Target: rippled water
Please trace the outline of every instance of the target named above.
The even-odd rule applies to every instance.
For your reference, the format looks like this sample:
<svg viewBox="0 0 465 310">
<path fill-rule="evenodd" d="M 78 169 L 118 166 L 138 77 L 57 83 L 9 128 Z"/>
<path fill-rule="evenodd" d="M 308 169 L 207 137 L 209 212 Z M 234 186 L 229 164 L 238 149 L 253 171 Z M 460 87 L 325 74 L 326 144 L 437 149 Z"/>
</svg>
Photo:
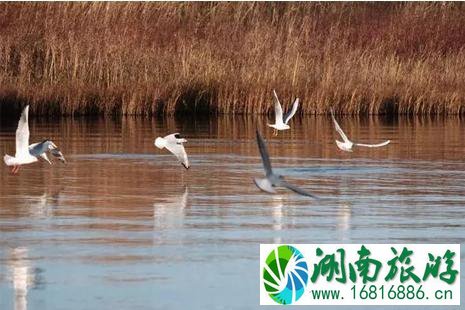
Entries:
<svg viewBox="0 0 465 310">
<path fill-rule="evenodd" d="M 23 167 L 18 176 L 10 175 L 6 166 L 0 165 L 0 309 L 188 309 L 259 308 L 259 243 L 462 243 L 461 262 L 464 266 L 465 246 L 465 122 L 457 118 L 388 119 L 376 118 L 343 118 L 341 124 L 351 136 L 362 142 L 377 142 L 386 138 L 394 141 L 388 147 L 379 149 L 362 149 L 353 153 L 340 152 L 333 143 L 336 136 L 327 117 L 311 117 L 292 120 L 292 129 L 274 138 L 263 117 L 223 117 L 207 119 L 104 119 L 68 118 L 57 120 L 31 119 L 31 143 L 49 137 L 62 149 L 69 163 L 65 165 L 57 162 L 52 166 L 42 162 Z M 265 134 L 274 167 L 290 181 L 327 200 L 316 201 L 284 191 L 274 196 L 258 191 L 251 179 L 263 173 L 254 136 L 256 126 Z M 188 138 L 186 146 L 192 167 L 187 171 L 170 155 L 153 147 L 154 137 L 178 131 Z M 0 153 L 14 154 L 15 122 L 2 122 L 0 126 Z M 463 288 L 461 302 L 465 304 Z"/>
</svg>

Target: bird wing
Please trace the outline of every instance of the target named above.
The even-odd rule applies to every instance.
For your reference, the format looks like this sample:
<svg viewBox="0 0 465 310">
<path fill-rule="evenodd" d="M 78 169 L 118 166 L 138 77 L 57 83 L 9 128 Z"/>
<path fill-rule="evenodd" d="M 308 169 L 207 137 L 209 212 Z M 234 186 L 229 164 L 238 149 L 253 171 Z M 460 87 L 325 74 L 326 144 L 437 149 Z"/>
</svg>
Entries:
<svg viewBox="0 0 465 310">
<path fill-rule="evenodd" d="M 259 150 L 262 160 L 265 172 L 267 177 L 273 174 L 271 164 L 269 157 L 269 156 L 265 142 L 260 134 L 258 130 L 256 132 L 256 137 Z"/>
<path fill-rule="evenodd" d="M 287 182 L 283 180 L 281 180 L 280 185 L 296 193 L 304 196 L 311 197 L 315 199 L 319 199 L 317 197 L 307 192 L 302 189 Z"/>
<path fill-rule="evenodd" d="M 182 143 L 187 142 L 187 140 L 181 137 L 182 136 L 178 133 L 175 133 L 168 135 L 163 138 L 168 142 L 166 143 Z"/>
<path fill-rule="evenodd" d="M 15 157 L 19 158 L 20 157 L 25 157 L 29 155 L 29 141 L 30 133 L 28 123 L 28 118 L 29 104 L 23 110 L 20 118 L 16 132 L 16 153 Z"/>
<path fill-rule="evenodd" d="M 353 144 L 357 146 L 368 147 L 373 148 L 380 147 L 384 146 L 390 143 L 390 140 L 388 140 L 381 143 L 375 144 L 367 144 L 355 143 Z"/>
<path fill-rule="evenodd" d="M 291 110 L 287 112 L 284 116 L 284 122 L 286 125 L 289 121 L 295 114 L 298 108 L 299 104 L 299 98 L 297 98 L 294 102 Z"/>
<path fill-rule="evenodd" d="M 179 137 L 179 133 L 175 133 L 168 135 L 164 137 L 163 138 L 169 143 L 176 143 L 177 141 L 177 137 Z"/>
<path fill-rule="evenodd" d="M 44 142 L 38 142 L 40 143 L 36 143 L 29 145 L 28 150 L 29 148 L 29 153 L 33 156 L 37 157 L 39 156 L 47 150 L 44 147 Z"/>
<path fill-rule="evenodd" d="M 283 123 L 283 112 L 282 107 L 279 100 L 275 90 L 273 90 L 273 98 L 275 114 L 275 124 L 282 123 Z"/>
<path fill-rule="evenodd" d="M 336 130 L 340 135 L 344 141 L 345 142 L 350 142 L 350 141 L 341 128 L 335 118 L 334 115 L 333 109 L 331 107 L 330 113 L 331 111 L 331 116 Z"/>
<path fill-rule="evenodd" d="M 35 143 L 28 146 L 30 155 L 40 158 L 39 157 L 46 161 L 51 165 L 52 164 L 48 157 L 46 153 L 47 149 L 44 146 L 44 142 L 39 142 L 41 143 Z"/>
<path fill-rule="evenodd" d="M 179 140 L 185 140 L 183 139 L 179 139 L 174 136 L 179 134 L 174 134 L 164 137 L 167 141 L 166 147 L 170 152 L 174 154 L 184 167 L 187 169 L 189 168 L 189 164 L 187 154 L 183 145 Z"/>
</svg>

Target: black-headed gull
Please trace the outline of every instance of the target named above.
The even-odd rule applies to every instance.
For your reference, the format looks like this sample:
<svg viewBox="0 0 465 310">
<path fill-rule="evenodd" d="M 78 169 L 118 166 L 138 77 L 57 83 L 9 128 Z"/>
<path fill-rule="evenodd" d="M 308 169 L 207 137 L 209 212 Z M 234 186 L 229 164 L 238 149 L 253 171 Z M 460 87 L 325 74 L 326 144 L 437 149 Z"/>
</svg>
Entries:
<svg viewBox="0 0 465 310">
<path fill-rule="evenodd" d="M 286 130 L 291 128 L 288 124 L 289 120 L 294 116 L 298 108 L 299 102 L 299 98 L 296 98 L 296 99 L 293 104 L 292 109 L 289 111 L 284 115 L 283 114 L 283 110 L 281 104 L 275 91 L 274 89 L 273 92 L 273 96 L 275 115 L 275 124 L 266 124 L 270 127 L 274 128 L 274 134 L 277 135 L 279 130 Z"/>
<path fill-rule="evenodd" d="M 336 140 L 336 143 L 339 149 L 349 152 L 353 152 L 353 147 L 356 146 L 367 147 L 372 148 L 381 147 L 386 145 L 390 143 L 390 140 L 388 140 L 378 144 L 369 144 L 355 143 L 348 139 L 348 138 L 339 125 L 334 116 L 334 113 L 332 107 L 330 110 L 332 119 L 336 130 L 342 138 L 345 141 L 343 142 Z"/>
<path fill-rule="evenodd" d="M 179 133 L 175 133 L 162 137 L 157 137 L 154 143 L 157 148 L 161 149 L 165 148 L 167 149 L 176 156 L 183 166 L 187 169 L 189 168 L 189 163 L 187 155 L 184 148 L 183 143 L 188 141 L 185 139 L 180 137 Z"/>
<path fill-rule="evenodd" d="M 66 163 L 65 157 L 64 156 L 60 150 L 51 140 L 47 139 L 39 143 L 36 143 L 29 145 L 29 150 L 30 154 L 36 157 L 40 157 L 46 161 L 50 164 L 52 164 L 47 155 L 47 152 L 49 152 L 55 157 L 59 160 L 64 163 Z"/>
<path fill-rule="evenodd" d="M 265 142 L 257 129 L 256 133 L 256 137 L 258 146 L 266 175 L 266 178 L 254 178 L 254 182 L 257 187 L 263 191 L 273 194 L 276 193 L 274 187 L 284 187 L 293 191 L 298 194 L 314 198 L 318 198 L 313 195 L 303 190 L 298 187 L 288 183 L 284 180 L 283 176 L 274 174 L 272 170 L 271 164 Z"/>
<path fill-rule="evenodd" d="M 12 173 L 16 174 L 19 170 L 21 165 L 29 164 L 38 161 L 37 157 L 30 154 L 29 149 L 29 137 L 30 135 L 28 123 L 28 117 L 29 105 L 27 105 L 22 111 L 21 115 L 16 132 L 16 152 L 14 158 L 6 153 L 4 157 L 4 161 L 7 166 L 13 166 Z"/>
</svg>

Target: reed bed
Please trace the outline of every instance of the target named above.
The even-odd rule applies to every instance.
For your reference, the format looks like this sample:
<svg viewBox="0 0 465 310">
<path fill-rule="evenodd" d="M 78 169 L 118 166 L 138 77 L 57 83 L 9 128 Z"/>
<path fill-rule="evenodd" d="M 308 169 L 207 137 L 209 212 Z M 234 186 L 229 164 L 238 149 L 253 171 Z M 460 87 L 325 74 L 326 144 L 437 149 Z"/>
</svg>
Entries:
<svg viewBox="0 0 465 310">
<path fill-rule="evenodd" d="M 301 113 L 312 114 L 326 113 L 332 105 L 338 113 L 357 114 L 465 114 L 465 6 L 461 3 L 216 3 L 147 3 L 67 2 L 61 3 L 0 3 L 0 108 L 4 115 L 8 107 L 19 102 L 29 102 L 33 113 L 46 115 L 101 114 L 150 115 L 157 113 L 266 113 L 272 110 L 271 90 L 275 88 L 285 104 L 297 96 L 301 98 Z"/>
</svg>

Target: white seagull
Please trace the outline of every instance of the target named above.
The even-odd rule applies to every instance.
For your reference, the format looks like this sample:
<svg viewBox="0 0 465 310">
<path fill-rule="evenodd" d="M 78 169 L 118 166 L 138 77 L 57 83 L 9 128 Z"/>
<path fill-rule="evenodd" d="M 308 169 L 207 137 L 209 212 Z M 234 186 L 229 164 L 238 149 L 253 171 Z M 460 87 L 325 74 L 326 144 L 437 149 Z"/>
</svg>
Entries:
<svg viewBox="0 0 465 310">
<path fill-rule="evenodd" d="M 291 190 L 298 194 L 314 198 L 318 198 L 313 195 L 303 190 L 298 187 L 288 183 L 284 180 L 283 176 L 274 174 L 272 170 L 271 164 L 265 142 L 257 129 L 256 133 L 256 137 L 258 146 L 266 174 L 266 178 L 254 178 L 254 182 L 257 187 L 261 190 L 272 194 L 276 193 L 274 187 L 284 187 Z"/>
<path fill-rule="evenodd" d="M 29 145 L 29 150 L 30 154 L 36 157 L 40 157 L 46 161 L 51 165 L 53 163 L 48 159 L 47 152 L 49 152 L 55 157 L 63 163 L 67 163 L 64 156 L 60 150 L 51 140 L 47 139 L 39 143 L 36 143 Z"/>
<path fill-rule="evenodd" d="M 275 115 L 275 124 L 266 124 L 270 127 L 274 128 L 274 134 L 276 135 L 278 134 L 278 130 L 286 130 L 291 128 L 288 124 L 289 120 L 294 116 L 297 110 L 299 103 L 299 98 L 296 98 L 296 99 L 293 104 L 292 109 L 289 111 L 283 116 L 283 110 L 281 104 L 275 91 L 274 89 L 273 92 L 273 96 Z"/>
<path fill-rule="evenodd" d="M 157 148 L 161 149 L 165 148 L 167 149 L 176 156 L 183 166 L 187 169 L 189 168 L 189 163 L 187 155 L 183 145 L 183 143 L 188 141 L 185 139 L 180 137 L 179 133 L 175 133 L 162 137 L 157 137 L 154 143 Z"/>
<path fill-rule="evenodd" d="M 9 155 L 5 154 L 4 161 L 7 166 L 13 166 L 12 173 L 16 174 L 19 170 L 21 165 L 29 164 L 38 161 L 37 157 L 30 154 L 29 149 L 29 137 L 30 135 L 28 123 L 28 118 L 29 104 L 23 110 L 20 118 L 16 132 L 16 153 L 14 157 Z"/>
<path fill-rule="evenodd" d="M 349 140 L 348 138 L 339 125 L 334 116 L 334 113 L 332 107 L 330 110 L 332 119 L 336 130 L 340 135 L 344 141 L 345 142 L 343 142 L 336 140 L 336 143 L 339 149 L 349 152 L 353 152 L 353 147 L 356 146 L 375 148 L 384 146 L 390 143 L 390 140 L 388 140 L 378 144 L 367 144 L 355 143 Z"/>
</svg>

